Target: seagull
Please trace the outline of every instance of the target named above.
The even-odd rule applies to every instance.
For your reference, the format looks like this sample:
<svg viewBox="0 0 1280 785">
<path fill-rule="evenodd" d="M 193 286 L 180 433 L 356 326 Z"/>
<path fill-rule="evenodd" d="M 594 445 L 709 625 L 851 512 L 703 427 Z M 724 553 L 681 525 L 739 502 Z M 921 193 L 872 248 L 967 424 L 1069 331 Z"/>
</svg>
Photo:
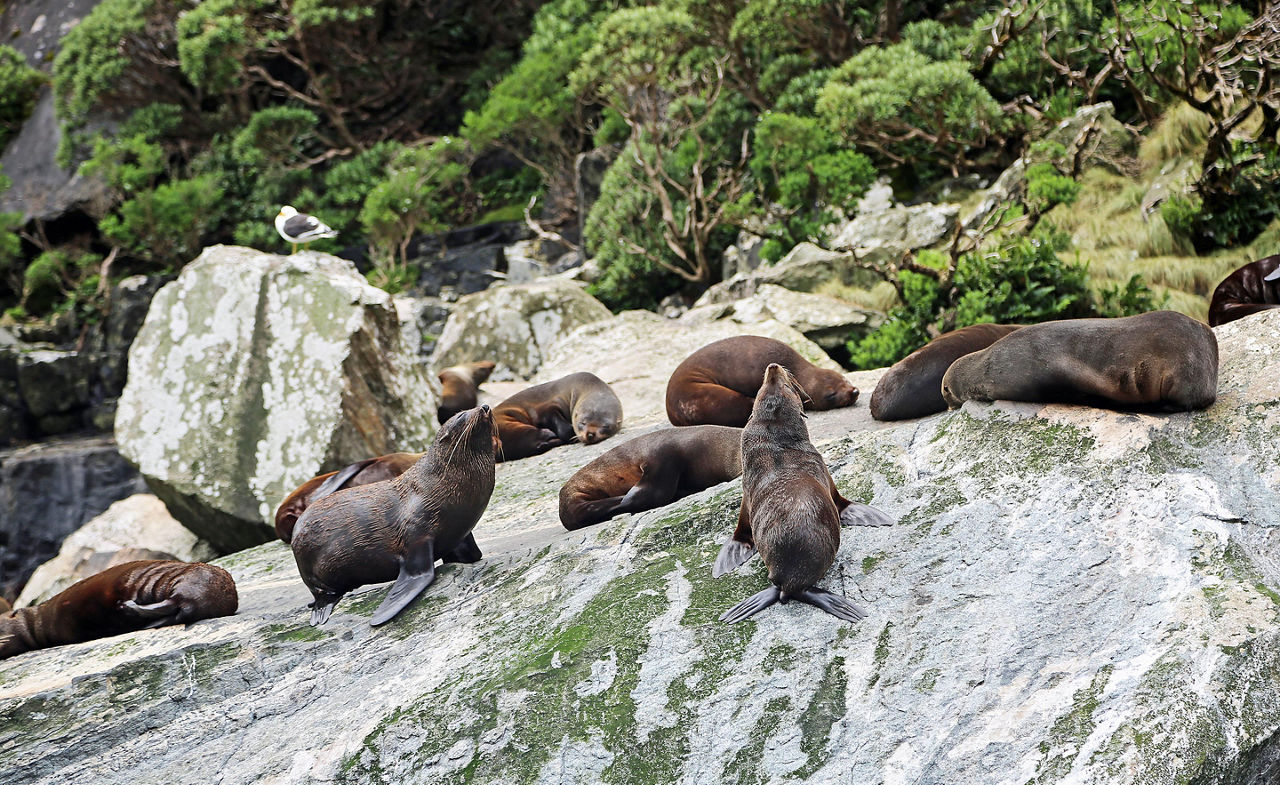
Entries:
<svg viewBox="0 0 1280 785">
<path fill-rule="evenodd" d="M 298 244 L 305 244 L 315 240 L 336 237 L 338 232 L 311 215 L 298 212 L 293 206 L 285 205 L 280 210 L 275 218 L 274 225 L 281 237 L 292 245 L 292 251 L 296 253 Z"/>
</svg>

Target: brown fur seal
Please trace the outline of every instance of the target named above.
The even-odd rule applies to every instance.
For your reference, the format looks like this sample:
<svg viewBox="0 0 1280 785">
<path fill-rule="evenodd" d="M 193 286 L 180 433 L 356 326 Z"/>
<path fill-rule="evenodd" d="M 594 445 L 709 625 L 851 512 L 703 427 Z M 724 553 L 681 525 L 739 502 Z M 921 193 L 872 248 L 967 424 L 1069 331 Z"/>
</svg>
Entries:
<svg viewBox="0 0 1280 785">
<path fill-rule="evenodd" d="M 430 585 L 435 576 L 435 561 L 442 556 L 470 564 L 482 556 L 471 532 L 487 505 L 494 487 L 496 429 L 488 405 L 458 414 L 442 426 L 428 452 L 399 477 L 333 494 L 312 504 L 298 521 L 291 545 L 301 577 L 313 595 L 311 625 L 324 624 L 341 596 L 361 585 L 396 580 L 370 621 L 375 626 L 390 620 Z"/>
<path fill-rule="evenodd" d="M 1218 326 L 1264 310 L 1280 308 L 1280 255 L 1272 255 L 1243 266 L 1226 277 L 1216 288 L 1212 296 L 1208 319 L 1210 326 Z"/>
<path fill-rule="evenodd" d="M 1000 400 L 1080 403 L 1114 408 L 1182 411 L 1208 407 L 1216 399 L 1218 352 L 1214 332 L 1199 321 L 1172 311 L 1157 311 L 1129 317 L 1054 321 L 1023 327 L 984 349 L 957 359 L 943 377 L 942 394 L 951 408 L 958 408 L 965 400 Z"/>
<path fill-rule="evenodd" d="M 226 570 L 209 564 L 150 560 L 130 562 L 113 567 L 75 584 L 37 606 L 15 610 L 0 617 L 0 658 L 42 648 L 82 642 L 144 629 L 235 614 L 238 607 L 238 597 L 234 581 Z"/>
<path fill-rule="evenodd" d="M 574 530 L 602 522 L 619 514 L 653 509 L 741 475 L 741 429 L 710 425 L 664 430 L 642 435 L 606 452 L 579 470 L 562 486 L 559 497 L 560 520 L 567 530 Z"/>
<path fill-rule="evenodd" d="M 478 401 L 477 394 L 478 387 L 489 377 L 495 367 L 495 363 L 491 361 L 480 361 L 449 367 L 440 372 L 438 377 L 442 384 L 441 404 L 438 408 L 438 421 L 442 425 L 456 413 L 476 407 Z"/>
<path fill-rule="evenodd" d="M 578 441 L 585 444 L 594 444 L 613 436 L 621 429 L 622 404 L 607 383 L 591 373 L 581 372 L 568 375 L 556 380 L 527 388 L 508 398 L 493 409 L 501 443 L 500 460 L 512 460 L 539 454 L 552 448 Z"/>
<path fill-rule="evenodd" d="M 820 453 L 810 444 L 802 406 L 803 387 L 784 367 L 772 363 L 767 369 L 750 418 L 742 433 L 743 496 L 738 525 L 731 539 L 724 545 L 713 567 L 713 577 L 720 577 L 746 561 L 758 549 L 769 571 L 771 587 L 740 602 L 720 617 L 729 624 L 745 619 L 776 602 L 785 603 L 793 599 L 813 605 L 847 621 L 857 621 L 867 614 L 858 606 L 815 585 L 833 564 L 839 543 L 841 525 L 887 525 L 893 522 L 884 513 L 866 505 L 852 503 L 840 495 Z"/>
<path fill-rule="evenodd" d="M 708 423 L 741 428 L 747 421 L 766 366 L 774 362 L 786 368 L 798 379 L 803 391 L 806 409 L 823 410 L 853 406 L 859 391 L 840 373 L 813 365 L 784 343 L 761 336 L 737 336 L 716 341 L 697 350 L 683 361 L 672 374 L 666 390 L 666 408 L 670 422 L 677 427 Z"/>
<path fill-rule="evenodd" d="M 339 490 L 391 479 L 399 476 L 424 455 L 424 453 L 393 453 L 354 463 L 338 471 L 320 475 L 302 484 L 287 497 L 277 510 L 275 518 L 275 529 L 279 538 L 288 545 L 297 521 L 309 505 Z"/>
<path fill-rule="evenodd" d="M 984 349 L 1011 332 L 1018 329 L 1019 325 L 979 324 L 946 333 L 894 364 L 879 381 L 873 391 L 869 404 L 870 413 L 876 420 L 891 421 L 917 418 L 947 410 L 947 405 L 941 394 L 942 378 L 952 363 L 961 356 Z"/>
</svg>

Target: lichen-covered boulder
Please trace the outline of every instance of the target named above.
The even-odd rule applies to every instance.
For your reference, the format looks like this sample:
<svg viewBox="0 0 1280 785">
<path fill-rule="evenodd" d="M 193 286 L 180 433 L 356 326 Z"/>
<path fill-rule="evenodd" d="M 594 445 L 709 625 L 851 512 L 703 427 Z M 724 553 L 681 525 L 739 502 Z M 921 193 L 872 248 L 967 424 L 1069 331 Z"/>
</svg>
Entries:
<svg viewBox="0 0 1280 785">
<path fill-rule="evenodd" d="M 919 783 L 957 785 L 1147 785 L 1154 783 L 1270 785 L 1280 753 L 1280 574 L 1274 556 L 1280 533 L 1280 311 L 1218 327 L 1222 363 L 1219 400 L 1204 412 L 1134 415 L 1079 406 L 991 403 L 895 424 L 871 423 L 864 406 L 809 414 L 806 422 L 842 493 L 893 514 L 894 527 L 843 530 L 837 561 L 822 584 L 865 605 L 870 616 L 853 625 L 794 602 L 730 627 L 716 620 L 727 607 L 767 584 L 759 559 L 716 581 L 709 566 L 736 523 L 742 483 L 726 483 L 659 509 L 566 533 L 556 518 L 556 490 L 578 466 L 645 429 L 629 429 L 603 444 L 565 448 L 500 466 L 493 498 L 475 533 L 485 558 L 472 565 L 444 565 L 423 597 L 389 625 L 371 629 L 367 620 L 387 589 L 373 586 L 343 600 L 326 626 L 308 627 L 305 591 L 285 546 L 276 542 L 221 560 L 237 579 L 242 605 L 237 616 L 28 654 L 0 662 L 0 782 L 40 783 L 186 780 L 209 761 L 221 783 L 802 783 Z M 623 407 L 654 415 L 621 384 Z"/>
<path fill-rule="evenodd" d="M 282 257 L 239 247 L 219 246 L 208 249 L 158 292 L 130 352 L 129 379 L 118 406 L 116 432 L 121 452 L 140 469 L 152 489 L 181 523 L 225 553 L 273 538 L 268 522 L 284 495 L 311 476 L 372 455 L 424 448 L 434 431 L 436 396 L 426 374 L 401 335 L 400 321 L 390 295 L 367 284 L 348 261 L 313 251 Z"/>
<path fill-rule="evenodd" d="M 911 250 L 932 246 L 949 237 L 954 228 L 959 209 L 956 205 L 921 204 L 908 206 L 892 206 L 880 211 L 863 214 L 837 228 L 829 245 L 832 249 L 845 251 L 890 246 Z"/>
<path fill-rule="evenodd" d="M 460 298 L 454 306 L 437 343 L 433 366 L 439 369 L 466 362 L 488 360 L 496 362 L 493 379 L 531 378 L 540 368 L 553 344 L 579 326 L 607 319 L 612 315 L 607 307 L 586 292 L 581 285 L 567 280 L 556 279 L 534 283 L 494 287 L 483 292 Z"/>
<path fill-rule="evenodd" d="M 773 284 L 792 291 L 811 292 L 831 281 L 837 281 L 847 286 L 870 288 L 882 279 L 879 275 L 858 265 L 855 256 L 849 252 L 824 249 L 810 243 L 801 243 L 775 264 L 762 266 L 749 272 L 739 274 L 712 286 L 695 302 L 695 306 L 724 303 L 751 296 L 763 284 Z"/>
<path fill-rule="evenodd" d="M 732 320 L 747 325 L 773 319 L 790 326 L 827 351 L 842 349 L 848 340 L 863 337 L 883 323 L 884 313 L 866 309 L 832 296 L 817 293 L 797 292 L 772 284 L 762 283 L 750 297 L 718 305 L 701 306 L 694 315 L 685 315 L 688 321 L 699 319 L 704 313 L 709 317 Z"/>
</svg>

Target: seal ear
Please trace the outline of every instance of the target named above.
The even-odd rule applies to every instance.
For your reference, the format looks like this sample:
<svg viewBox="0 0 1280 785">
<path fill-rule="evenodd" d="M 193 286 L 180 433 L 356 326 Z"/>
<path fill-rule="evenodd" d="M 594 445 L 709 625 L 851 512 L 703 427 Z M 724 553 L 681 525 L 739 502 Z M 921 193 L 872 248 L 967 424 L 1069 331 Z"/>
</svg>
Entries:
<svg viewBox="0 0 1280 785">
<path fill-rule="evenodd" d="M 395 582 L 384 599 L 371 618 L 371 626 L 378 626 L 391 620 L 429 586 L 435 577 L 435 565 L 434 544 L 432 540 L 426 539 L 410 546 L 402 562 L 400 572 Z"/>
</svg>

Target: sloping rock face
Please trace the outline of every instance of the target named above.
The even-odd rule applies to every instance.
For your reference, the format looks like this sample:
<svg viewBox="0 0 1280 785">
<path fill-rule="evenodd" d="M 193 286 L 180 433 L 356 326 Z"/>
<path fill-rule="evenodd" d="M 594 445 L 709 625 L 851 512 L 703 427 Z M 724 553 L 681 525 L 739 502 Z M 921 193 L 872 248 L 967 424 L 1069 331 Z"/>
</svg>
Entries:
<svg viewBox="0 0 1280 785">
<path fill-rule="evenodd" d="M 476 532 L 486 558 L 474 565 L 446 565 L 424 597 L 388 626 L 372 630 L 367 619 L 386 591 L 380 585 L 345 599 L 326 627 L 306 627 L 306 594 L 285 547 L 276 542 L 221 560 L 240 584 L 238 616 L 20 656 L 0 663 L 0 780 L 7 782 L 204 781 L 214 770 L 222 783 L 822 782 L 1023 785 L 1027 783 L 1270 783 L 1280 752 L 1280 575 L 1273 557 L 1280 533 L 1280 312 L 1253 316 L 1218 329 L 1222 358 L 1219 401 L 1204 412 L 1152 416 L 1057 405 L 969 404 L 957 411 L 893 425 L 871 423 L 865 407 L 810 414 L 807 422 L 843 493 L 894 514 L 897 526 L 847 531 L 825 585 L 866 605 L 870 617 L 851 625 L 802 605 L 776 606 L 737 626 L 719 624 L 717 615 L 767 582 L 758 559 L 717 581 L 709 565 L 735 523 L 742 485 L 731 482 L 663 508 L 568 534 L 555 521 L 556 489 L 579 465 L 644 429 L 629 419 L 646 405 L 618 385 L 629 417 L 622 434 L 600 445 L 568 447 L 500 466 L 494 497 Z"/>
<path fill-rule="evenodd" d="M 702 306 L 691 316 L 687 314 L 682 318 L 695 319 L 702 315 L 717 318 L 730 318 L 744 325 L 773 319 L 791 326 L 828 352 L 841 348 L 852 338 L 862 338 L 881 325 L 885 317 L 883 313 L 859 307 L 840 299 L 826 295 L 792 291 L 776 285 L 764 283 L 759 285 L 753 295 L 744 299 L 718 305 Z"/>
<path fill-rule="evenodd" d="M 745 273 L 740 273 L 711 287 L 699 297 L 694 306 L 724 303 L 752 296 L 762 284 L 773 284 L 792 291 L 809 292 L 834 279 L 846 285 L 869 288 L 882 279 L 874 272 L 857 266 L 855 256 L 848 252 L 826 250 L 810 243 L 800 243 L 774 265 L 765 265 Z"/>
<path fill-rule="evenodd" d="M 402 338 L 400 321 L 390 295 L 367 284 L 348 261 L 311 251 L 287 257 L 219 245 L 207 250 L 156 296 L 130 352 L 129 379 L 118 406 L 116 430 L 122 453 L 139 467 L 154 492 L 181 523 L 225 553 L 274 538 L 268 522 L 285 494 L 310 477 L 372 455 L 424 448 L 434 431 L 436 396 L 412 350 Z"/>
</svg>

